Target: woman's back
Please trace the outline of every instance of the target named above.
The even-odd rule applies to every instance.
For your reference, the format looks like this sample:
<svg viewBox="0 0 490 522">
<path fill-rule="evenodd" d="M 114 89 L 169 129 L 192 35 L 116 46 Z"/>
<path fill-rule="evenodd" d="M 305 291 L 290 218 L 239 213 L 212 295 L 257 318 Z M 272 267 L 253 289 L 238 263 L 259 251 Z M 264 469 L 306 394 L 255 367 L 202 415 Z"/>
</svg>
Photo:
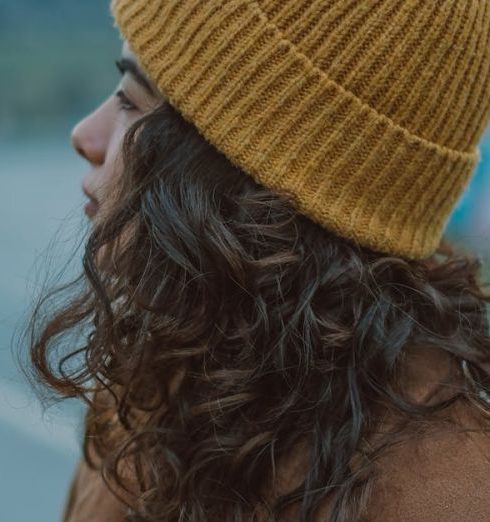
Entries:
<svg viewBox="0 0 490 522">
<path fill-rule="evenodd" d="M 358 501 L 364 505 L 360 520 L 381 522 L 398 520 L 420 522 L 486 521 L 490 512 L 490 434 L 486 414 L 463 399 L 458 399 L 437 415 L 437 421 L 432 416 L 407 422 L 396 418 L 385 406 L 380 406 L 379 416 L 384 420 L 368 442 L 373 450 L 388 439 L 390 445 L 375 456 L 369 456 L 374 465 L 374 473 L 364 499 Z M 407 359 L 404 378 L 408 397 L 416 404 L 429 404 L 453 397 L 454 387 L 464 382 L 463 371 L 454 359 L 439 350 L 418 348 Z M 102 521 L 122 521 L 129 510 L 107 487 L 98 471 L 90 469 L 83 460 L 77 469 L 67 502 L 63 522 Z M 270 499 L 289 493 L 303 481 L 310 465 L 307 441 L 298 444 L 275 464 L 276 477 L 272 487 L 269 482 L 263 486 L 264 494 Z M 312 522 L 329 521 L 334 499 L 330 497 L 321 502 Z M 282 515 L 280 520 L 286 522 L 300 520 L 299 504 L 295 504 Z M 255 522 L 267 522 L 266 511 L 262 508 L 255 513 Z M 353 469 L 361 469 L 363 459 L 358 456 L 353 458 Z M 385 435 L 398 432 L 395 439 Z"/>
</svg>

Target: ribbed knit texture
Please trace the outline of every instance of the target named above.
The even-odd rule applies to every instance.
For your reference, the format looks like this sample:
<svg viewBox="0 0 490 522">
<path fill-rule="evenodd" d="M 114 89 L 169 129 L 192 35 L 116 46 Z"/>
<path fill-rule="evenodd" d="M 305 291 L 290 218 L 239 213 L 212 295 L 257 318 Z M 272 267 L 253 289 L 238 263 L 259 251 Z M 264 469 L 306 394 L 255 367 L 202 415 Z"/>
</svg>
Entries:
<svg viewBox="0 0 490 522">
<path fill-rule="evenodd" d="M 453 208 L 469 182 L 480 157 L 478 145 L 490 115 L 490 0 L 112 0 L 112 10 L 117 24 L 146 71 L 172 105 L 195 126 L 207 140 L 263 186 L 293 194 L 298 210 L 329 230 L 376 251 L 415 259 L 430 256 L 437 249 Z"/>
</svg>

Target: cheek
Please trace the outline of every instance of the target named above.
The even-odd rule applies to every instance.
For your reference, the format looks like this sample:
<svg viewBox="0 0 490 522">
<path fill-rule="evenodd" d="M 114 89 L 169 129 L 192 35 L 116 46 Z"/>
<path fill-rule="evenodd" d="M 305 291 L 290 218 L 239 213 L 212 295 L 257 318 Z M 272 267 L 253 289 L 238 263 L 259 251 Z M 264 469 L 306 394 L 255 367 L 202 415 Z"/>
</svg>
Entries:
<svg viewBox="0 0 490 522">
<path fill-rule="evenodd" d="M 101 170 L 97 184 L 98 188 L 98 198 L 101 203 L 108 200 L 114 186 L 123 171 L 122 148 L 124 137 L 127 131 L 135 120 L 131 120 L 122 113 L 118 114 L 114 113 L 114 123 L 111 135 L 107 146 L 105 159 L 103 169 Z"/>
</svg>

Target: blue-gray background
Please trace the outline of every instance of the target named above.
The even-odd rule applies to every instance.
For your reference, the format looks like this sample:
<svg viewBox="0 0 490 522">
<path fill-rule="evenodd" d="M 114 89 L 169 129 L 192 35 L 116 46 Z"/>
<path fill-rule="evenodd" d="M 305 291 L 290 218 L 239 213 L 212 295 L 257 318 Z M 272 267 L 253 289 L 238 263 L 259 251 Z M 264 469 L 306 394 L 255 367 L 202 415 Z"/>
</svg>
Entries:
<svg viewBox="0 0 490 522">
<path fill-rule="evenodd" d="M 88 168 L 70 148 L 69 135 L 72 126 L 111 92 L 118 80 L 114 61 L 120 53 L 119 35 L 113 27 L 107 0 L 0 0 L 0 174 L 1 188 L 0 221 L 0 520 L 12 522 L 55 521 L 59 519 L 66 492 L 79 452 L 81 409 L 76 403 L 49 409 L 44 416 L 38 402 L 15 362 L 21 332 L 34 298 L 39 292 L 47 274 L 58 274 L 88 227 L 83 212 L 84 199 L 79 185 Z M 448 233 L 453 239 L 486 256 L 490 249 L 490 139 L 488 134 L 482 144 L 483 159 L 468 190 L 460 200 L 448 228 Z M 71 260 L 63 277 L 68 278 L 80 269 L 80 250 Z"/>
<path fill-rule="evenodd" d="M 79 455 L 81 418 L 81 408 L 74 404 L 48 409 L 44 415 L 37 399 L 19 370 L 16 360 L 20 336 L 29 308 L 49 273 L 52 280 L 68 261 L 69 255 L 88 227 L 83 211 L 84 199 L 79 184 L 89 168 L 71 149 L 69 137 L 72 126 L 112 92 L 119 78 L 114 62 L 120 52 L 120 40 L 109 14 L 109 3 L 105 0 L 0 0 L 0 178 L 1 186 L 0 223 L 0 522 L 54 522 L 59 520 L 67 489 Z M 75 257 L 69 264 L 64 276 L 66 280 L 80 269 L 80 257 Z"/>
</svg>

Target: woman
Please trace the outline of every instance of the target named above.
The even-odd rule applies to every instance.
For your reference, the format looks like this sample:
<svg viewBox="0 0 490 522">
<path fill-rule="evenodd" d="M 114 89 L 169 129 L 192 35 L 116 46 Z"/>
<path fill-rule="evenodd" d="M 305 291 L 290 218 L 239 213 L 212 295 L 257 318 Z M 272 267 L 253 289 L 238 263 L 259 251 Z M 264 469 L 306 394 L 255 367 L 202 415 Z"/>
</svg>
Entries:
<svg viewBox="0 0 490 522">
<path fill-rule="evenodd" d="M 64 521 L 372 521 L 485 521 L 490 518 L 489 363 L 490 343 L 480 259 L 457 253 L 441 238 L 451 210 L 469 182 L 479 157 L 477 147 L 490 115 L 490 11 L 488 2 L 365 0 L 114 0 L 111 7 L 125 41 L 119 67 L 123 75 L 118 91 L 73 130 L 73 145 L 92 167 L 83 184 L 93 225 L 84 258 L 83 287 L 54 312 L 49 300 L 40 303 L 32 323 L 32 359 L 39 378 L 63 397 L 80 397 L 88 403 L 83 455 L 67 501 Z M 67 332 L 84 328 L 83 344 L 60 353 L 58 343 Z M 46 303 L 52 315 L 39 323 Z"/>
</svg>

